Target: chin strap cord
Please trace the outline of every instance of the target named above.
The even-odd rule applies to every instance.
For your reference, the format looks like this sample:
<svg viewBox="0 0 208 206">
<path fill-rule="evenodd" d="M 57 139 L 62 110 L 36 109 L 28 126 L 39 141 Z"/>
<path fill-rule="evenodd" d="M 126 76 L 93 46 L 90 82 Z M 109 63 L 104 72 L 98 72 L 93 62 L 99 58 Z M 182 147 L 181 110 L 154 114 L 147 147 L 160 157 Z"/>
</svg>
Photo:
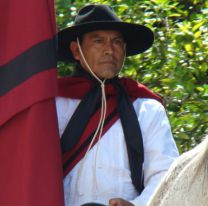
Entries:
<svg viewBox="0 0 208 206">
<path fill-rule="evenodd" d="M 105 89 L 105 83 L 106 79 L 102 80 L 93 72 L 86 60 L 82 51 L 78 37 L 77 39 L 77 43 L 80 54 L 84 62 L 84 63 L 91 74 L 100 84 L 101 88 L 101 112 L 100 117 L 97 128 L 93 136 L 92 140 L 89 145 L 86 153 L 83 159 L 82 161 L 81 159 L 81 164 L 80 168 L 78 172 L 77 187 L 78 185 L 77 189 L 81 187 L 79 179 L 80 176 L 82 171 L 83 165 L 88 154 L 98 134 L 98 141 L 95 154 L 95 162 L 93 172 L 93 174 L 95 182 L 95 191 L 97 194 L 98 188 L 96 173 L 96 169 L 97 165 L 96 166 L 97 160 L 98 149 L 104 125 L 104 121 L 105 121 L 107 107 Z M 81 193 L 78 194 L 82 195 Z"/>
</svg>

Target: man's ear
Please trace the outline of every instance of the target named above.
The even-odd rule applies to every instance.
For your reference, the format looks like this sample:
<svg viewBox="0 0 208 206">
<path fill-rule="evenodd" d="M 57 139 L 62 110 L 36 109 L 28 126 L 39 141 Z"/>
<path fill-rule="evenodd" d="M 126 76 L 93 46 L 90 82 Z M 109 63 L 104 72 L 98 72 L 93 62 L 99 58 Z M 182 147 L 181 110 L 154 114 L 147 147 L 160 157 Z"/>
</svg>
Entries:
<svg viewBox="0 0 208 206">
<path fill-rule="evenodd" d="M 72 41 L 70 44 L 70 49 L 72 53 L 75 60 L 80 60 L 80 55 L 77 43 L 76 41 Z"/>
</svg>

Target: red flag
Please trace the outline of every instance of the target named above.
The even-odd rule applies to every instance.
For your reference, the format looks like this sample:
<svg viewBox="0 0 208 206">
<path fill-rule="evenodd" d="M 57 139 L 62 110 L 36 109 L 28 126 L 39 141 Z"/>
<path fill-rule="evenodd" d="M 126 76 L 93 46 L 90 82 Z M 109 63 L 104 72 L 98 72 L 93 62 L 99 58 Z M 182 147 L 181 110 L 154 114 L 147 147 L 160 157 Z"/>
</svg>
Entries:
<svg viewBox="0 0 208 206">
<path fill-rule="evenodd" d="M 61 160 L 61 155 L 54 98 L 57 92 L 56 66 L 55 45 L 55 36 L 56 32 L 53 0 L 0 0 L 0 161 L 1 165 L 0 172 L 0 206 L 64 206 L 62 178 L 63 178 Z"/>
</svg>

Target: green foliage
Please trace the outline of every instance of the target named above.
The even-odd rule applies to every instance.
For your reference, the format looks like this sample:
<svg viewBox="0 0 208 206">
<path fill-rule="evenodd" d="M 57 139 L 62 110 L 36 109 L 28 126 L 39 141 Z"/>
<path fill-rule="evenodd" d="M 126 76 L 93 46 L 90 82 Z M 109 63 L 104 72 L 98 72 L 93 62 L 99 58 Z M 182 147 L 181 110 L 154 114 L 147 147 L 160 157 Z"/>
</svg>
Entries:
<svg viewBox="0 0 208 206">
<path fill-rule="evenodd" d="M 72 24 L 78 9 L 84 5 L 92 3 L 103 3 L 111 5 L 123 20 L 129 22 L 144 24 L 152 29 L 155 34 L 155 42 L 152 48 L 142 54 L 127 59 L 126 63 L 121 75 L 129 76 L 145 84 L 155 92 L 164 97 L 165 103 L 172 127 L 173 133 L 179 149 L 181 153 L 190 149 L 200 142 L 205 133 L 208 133 L 208 39 L 208 2 L 203 0 L 143 0 L 138 1 L 132 0 L 73 0 L 56 0 L 56 7 L 58 29 L 64 28 Z M 71 72 L 72 65 L 59 64 L 60 75 L 65 75 Z"/>
</svg>

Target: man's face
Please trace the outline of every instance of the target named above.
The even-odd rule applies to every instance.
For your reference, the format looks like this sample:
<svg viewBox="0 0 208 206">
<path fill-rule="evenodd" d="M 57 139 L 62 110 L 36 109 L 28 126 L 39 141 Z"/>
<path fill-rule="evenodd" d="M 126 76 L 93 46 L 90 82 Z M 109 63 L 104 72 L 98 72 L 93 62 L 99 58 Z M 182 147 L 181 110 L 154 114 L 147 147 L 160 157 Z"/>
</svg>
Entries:
<svg viewBox="0 0 208 206">
<path fill-rule="evenodd" d="M 85 58 L 91 69 L 98 77 L 103 78 L 109 79 L 113 77 L 118 74 L 123 64 L 125 56 L 125 43 L 122 35 L 120 32 L 112 30 L 98 30 L 96 31 L 90 32 L 83 35 L 82 43 L 81 44 L 81 48 Z M 75 59 L 79 61 L 84 69 L 88 70 L 86 65 L 81 56 L 76 42 L 72 42 L 70 48 L 73 54 Z"/>
</svg>

